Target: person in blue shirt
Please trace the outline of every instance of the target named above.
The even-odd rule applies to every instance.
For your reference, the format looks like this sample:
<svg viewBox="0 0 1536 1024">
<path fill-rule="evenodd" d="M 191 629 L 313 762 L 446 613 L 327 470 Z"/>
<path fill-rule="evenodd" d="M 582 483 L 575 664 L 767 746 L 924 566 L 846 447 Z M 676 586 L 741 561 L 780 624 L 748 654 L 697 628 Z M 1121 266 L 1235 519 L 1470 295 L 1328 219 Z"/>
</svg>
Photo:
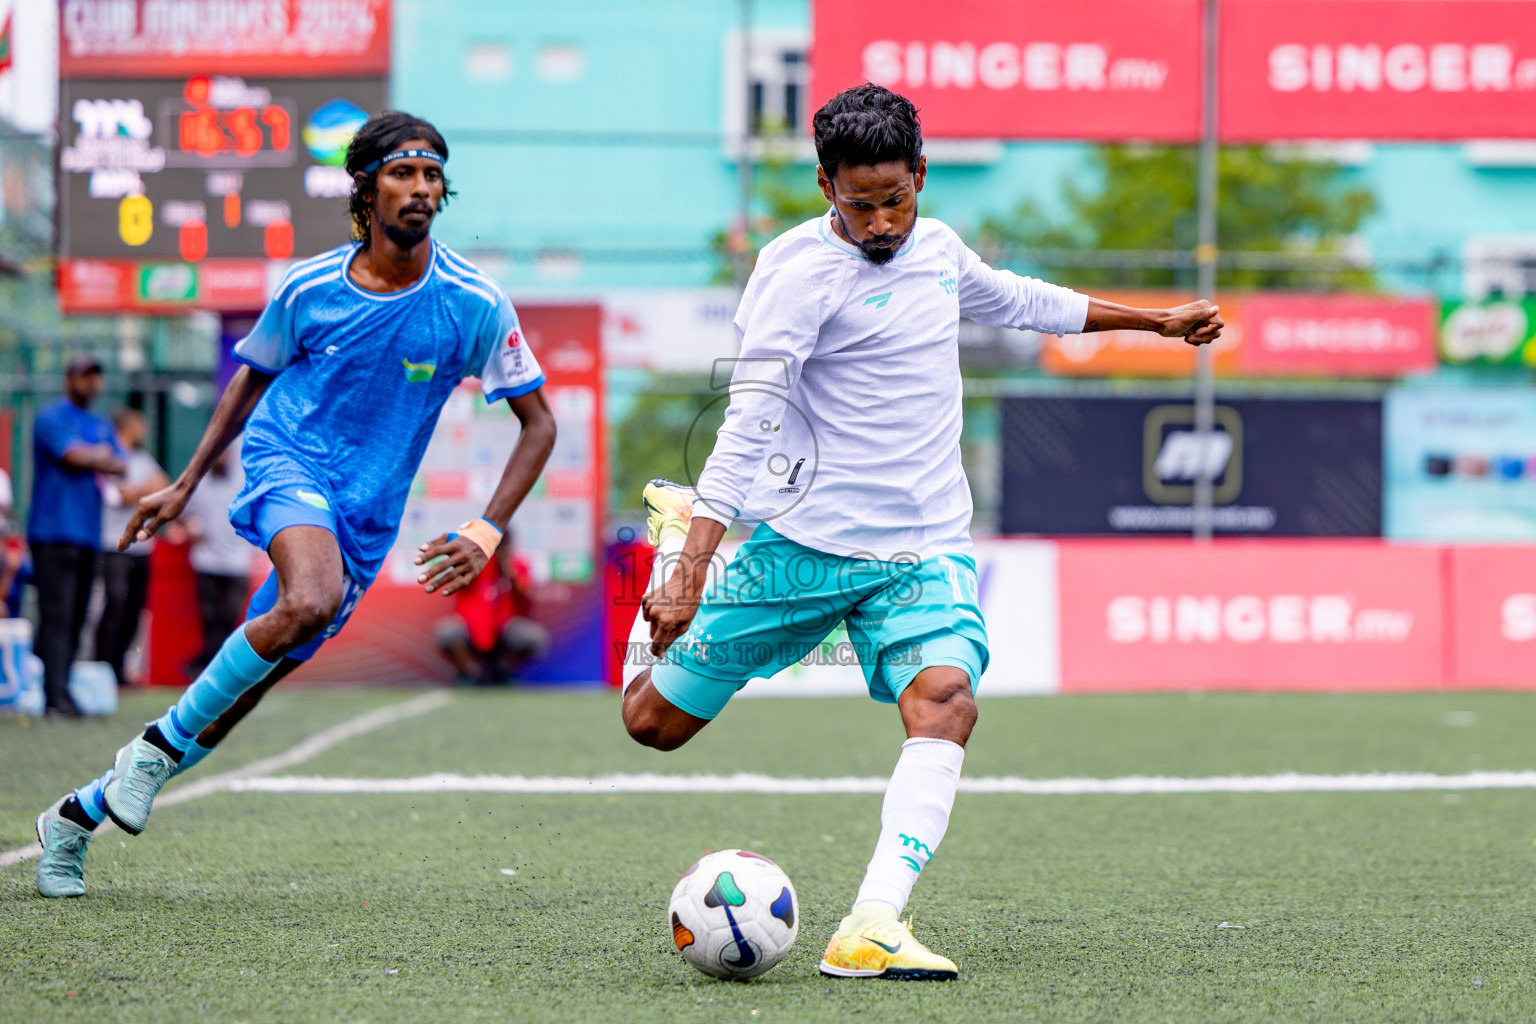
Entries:
<svg viewBox="0 0 1536 1024">
<path fill-rule="evenodd" d="M 516 312 L 499 286 L 429 235 L 431 224 L 451 193 L 444 171 L 449 148 L 432 124 L 393 111 L 365 123 L 348 147 L 345 166 L 354 179 L 351 209 L 358 241 L 296 264 L 289 270 L 253 329 L 234 349 L 243 366 L 226 390 L 188 467 L 172 485 L 141 500 L 118 548 L 146 539 L 181 514 L 197 484 L 241 431 L 244 486 L 230 508 L 231 523 L 242 536 L 266 550 L 275 570 L 253 598 L 243 627 L 235 631 L 178 702 L 120 750 L 109 772 L 57 801 L 39 816 L 38 890 L 45 896 L 81 896 L 84 854 L 95 826 L 107 816 L 133 836 L 145 829 L 155 796 L 166 780 L 202 760 L 270 687 L 340 630 L 381 568 L 396 538 L 407 494 L 445 402 L 465 377 L 478 376 L 487 402 L 507 400 L 522 430 L 483 516 L 422 545 L 415 558 L 425 591 L 450 596 L 476 579 L 547 460 L 557 429 L 541 388 L 545 379 L 523 336 Z"/>
<path fill-rule="evenodd" d="M 33 425 L 35 479 L 26 535 L 34 563 L 33 577 L 38 593 L 39 619 L 34 648 L 44 664 L 45 714 L 56 717 L 81 717 L 68 692 L 68 680 L 84 620 L 100 548 L 103 499 L 99 475 L 123 475 L 127 453 L 119 446 L 111 422 L 89 410 L 103 388 L 102 366 L 91 356 L 77 353 L 66 365 L 64 396 L 39 413 Z"/>
</svg>

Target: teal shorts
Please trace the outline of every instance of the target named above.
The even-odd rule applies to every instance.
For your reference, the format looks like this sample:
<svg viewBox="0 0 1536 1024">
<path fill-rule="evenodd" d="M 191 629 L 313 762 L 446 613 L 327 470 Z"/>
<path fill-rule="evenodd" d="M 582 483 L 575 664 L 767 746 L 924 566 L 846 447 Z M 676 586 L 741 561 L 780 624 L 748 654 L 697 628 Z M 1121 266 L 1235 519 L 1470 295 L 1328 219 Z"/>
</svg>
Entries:
<svg viewBox="0 0 1536 1024">
<path fill-rule="evenodd" d="M 652 670 L 651 683 L 671 704 L 699 718 L 714 719 L 737 691 L 753 678 L 768 677 L 810 655 L 826 664 L 860 663 L 871 698 L 893 704 L 920 671 L 938 664 L 965 669 L 974 692 L 989 660 L 985 628 L 979 607 L 975 563 L 969 555 L 952 554 L 906 561 L 880 561 L 835 555 L 811 549 L 781 536 L 765 524 L 758 527 L 706 593 L 689 628 Z M 818 649 L 841 622 L 848 638 L 834 650 Z"/>
</svg>

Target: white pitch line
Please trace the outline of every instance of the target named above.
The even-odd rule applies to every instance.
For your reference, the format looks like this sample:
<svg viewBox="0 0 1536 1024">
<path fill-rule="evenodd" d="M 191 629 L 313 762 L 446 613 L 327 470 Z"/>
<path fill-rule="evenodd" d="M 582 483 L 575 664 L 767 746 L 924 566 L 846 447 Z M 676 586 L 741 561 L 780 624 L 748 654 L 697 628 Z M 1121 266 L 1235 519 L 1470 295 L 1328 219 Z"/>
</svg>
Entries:
<svg viewBox="0 0 1536 1024">
<path fill-rule="evenodd" d="M 155 800 L 155 807 L 163 808 L 232 789 L 235 784 L 243 780 L 290 768 L 314 757 L 340 743 L 401 720 L 420 715 L 445 706 L 451 699 L 449 692 L 439 690 L 422 694 L 402 702 L 362 714 L 316 733 L 284 752 L 251 762 L 241 767 L 178 787 Z M 38 843 L 0 853 L 0 870 L 38 856 L 42 851 Z M 115 829 L 113 823 L 107 819 L 95 830 L 98 837 Z"/>
<path fill-rule="evenodd" d="M 878 777 L 800 778 L 741 773 L 730 775 L 671 775 L 643 773 L 583 777 L 432 774 L 410 778 L 247 777 L 227 784 L 229 791 L 290 794 L 388 794 L 463 792 L 533 794 L 656 793 L 690 794 L 741 793 L 786 795 L 881 794 L 889 779 Z M 1385 773 L 1338 775 L 1281 774 L 1265 776 L 1226 776 L 1199 778 L 1153 777 L 1028 779 L 1017 777 L 981 777 L 960 779 L 959 791 L 974 794 L 1067 795 L 1115 795 L 1255 793 L 1392 792 L 1536 788 L 1536 770 L 1442 775 L 1427 773 Z"/>
</svg>

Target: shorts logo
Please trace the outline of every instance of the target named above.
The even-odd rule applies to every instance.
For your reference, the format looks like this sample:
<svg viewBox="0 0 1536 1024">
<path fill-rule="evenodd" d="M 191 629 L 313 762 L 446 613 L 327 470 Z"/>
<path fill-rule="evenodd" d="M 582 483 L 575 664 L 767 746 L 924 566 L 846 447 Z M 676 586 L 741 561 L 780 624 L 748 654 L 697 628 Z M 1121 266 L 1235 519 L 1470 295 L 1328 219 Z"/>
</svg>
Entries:
<svg viewBox="0 0 1536 1024">
<path fill-rule="evenodd" d="M 330 507 L 325 497 L 315 492 L 300 487 L 295 489 L 295 496 L 305 503 L 315 508 L 328 511 Z"/>
<path fill-rule="evenodd" d="M 435 374 L 436 366 L 433 362 L 412 363 L 411 361 L 402 359 L 407 381 L 411 383 L 421 383 L 430 381 Z"/>
</svg>

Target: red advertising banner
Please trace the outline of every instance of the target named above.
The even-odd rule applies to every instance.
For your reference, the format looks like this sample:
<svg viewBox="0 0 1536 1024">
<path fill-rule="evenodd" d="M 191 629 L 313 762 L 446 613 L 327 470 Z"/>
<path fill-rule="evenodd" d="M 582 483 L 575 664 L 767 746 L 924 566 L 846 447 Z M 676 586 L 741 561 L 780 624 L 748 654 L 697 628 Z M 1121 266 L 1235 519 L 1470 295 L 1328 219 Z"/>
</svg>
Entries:
<svg viewBox="0 0 1536 1024">
<path fill-rule="evenodd" d="M 1223 294 L 1219 303 L 1227 327 L 1212 348 L 1218 373 L 1224 376 L 1302 377 L 1309 376 L 1392 378 L 1435 367 L 1437 305 L 1429 299 L 1402 299 L 1365 294 L 1319 295 L 1302 293 L 1230 292 Z M 1086 334 L 1042 337 L 1040 365 L 1047 372 L 1068 376 L 1186 377 L 1194 372 L 1197 350 L 1178 338 L 1167 339 L 1148 332 L 1110 331 Z M 1161 308 L 1188 302 L 1192 296 L 1170 291 L 1110 292 L 1100 297 L 1135 306 Z"/>
<path fill-rule="evenodd" d="M 59 70 L 62 78 L 176 77 L 199 74 L 284 76 L 383 76 L 389 73 L 391 30 L 391 0 L 62 0 L 59 5 Z"/>
<path fill-rule="evenodd" d="M 1247 296 L 1242 306 L 1245 323 L 1245 343 L 1241 349 L 1241 371 L 1266 376 L 1323 376 L 1394 377 L 1435 367 L 1437 360 L 1435 345 L 1436 305 L 1429 299 L 1398 299 L 1372 296 L 1264 293 Z"/>
<path fill-rule="evenodd" d="M 172 262 L 144 262 L 128 259 L 73 259 L 65 257 L 58 261 L 57 286 L 61 311 L 68 313 L 175 312 L 197 309 L 240 312 L 262 309 L 285 265 L 256 259 L 212 258 L 196 263 Z"/>
<path fill-rule="evenodd" d="M 1058 544 L 1060 594 L 1062 692 L 1125 691 L 1200 687 L 1218 689 L 1421 689 L 1442 686 L 1448 676 L 1442 625 L 1441 551 L 1433 548 L 1392 547 L 1373 541 L 1237 542 L 1195 546 L 1186 541 L 1063 541 Z"/>
<path fill-rule="evenodd" d="M 1536 133 L 1536 4 L 1526 0 L 1226 0 L 1221 6 L 1219 134 L 1230 142 L 1333 138 L 1408 139 L 1529 138 Z"/>
<path fill-rule="evenodd" d="M 1194 141 L 1199 131 L 1202 20 L 1199 0 L 1100 0 L 1094 3 L 1060 3 L 1043 0 L 970 0 L 961 4 L 936 5 L 925 0 L 886 0 L 873 15 L 870 5 L 852 0 L 816 0 L 814 5 L 813 102 L 818 105 L 840 91 L 868 80 L 909 96 L 920 109 L 925 134 L 930 137 L 982 137 L 1114 140 Z"/>
<path fill-rule="evenodd" d="M 1447 548 L 1453 612 L 1451 627 L 1455 682 L 1464 687 L 1536 688 L 1536 548 L 1506 546 Z"/>
</svg>

